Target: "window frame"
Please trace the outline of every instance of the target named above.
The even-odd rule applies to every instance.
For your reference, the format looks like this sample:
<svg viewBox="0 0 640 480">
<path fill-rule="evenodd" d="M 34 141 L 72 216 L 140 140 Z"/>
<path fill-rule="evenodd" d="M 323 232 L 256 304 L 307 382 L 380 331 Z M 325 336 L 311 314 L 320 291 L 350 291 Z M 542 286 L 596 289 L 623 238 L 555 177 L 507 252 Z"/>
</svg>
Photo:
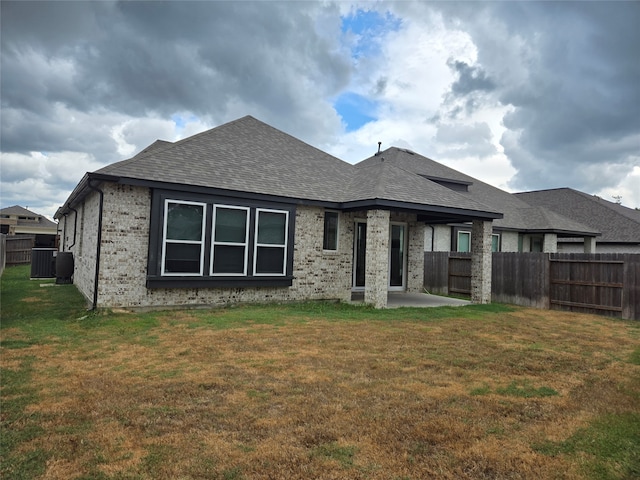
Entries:
<svg viewBox="0 0 640 480">
<path fill-rule="evenodd" d="M 241 288 L 264 287 L 291 287 L 294 279 L 293 273 L 296 213 L 297 203 L 278 200 L 262 195 L 245 193 L 211 191 L 207 189 L 192 187 L 178 190 L 164 187 L 150 188 L 151 207 L 149 214 L 149 227 L 147 251 L 146 287 L 150 289 L 167 288 Z M 202 275 L 186 274 L 163 275 L 162 266 L 165 210 L 164 206 L 167 199 L 171 202 L 186 203 L 192 202 L 206 205 L 203 270 Z M 246 208 L 249 212 L 249 235 L 247 241 L 247 275 L 229 274 L 221 274 L 211 275 L 212 245 L 214 236 L 213 205 L 225 208 L 232 207 Z M 256 209 L 286 212 L 286 249 L 284 258 L 283 273 L 254 275 L 255 233 Z"/>
<path fill-rule="evenodd" d="M 459 253 L 470 253 L 471 251 L 471 232 L 469 231 L 463 230 L 459 230 L 457 231 L 456 244 L 456 251 Z M 468 250 L 464 251 L 460 250 L 460 238 L 461 234 L 468 235 Z"/>
<path fill-rule="evenodd" d="M 249 236 L 251 220 L 251 209 L 248 207 L 215 203 L 213 205 L 211 233 L 211 242 L 210 263 L 210 276 L 215 277 L 224 277 L 229 276 L 246 277 L 248 273 L 249 244 L 250 240 Z M 244 243 L 230 242 L 221 242 L 215 240 L 216 219 L 216 214 L 218 209 L 241 210 L 246 212 L 245 233 L 245 239 Z M 237 246 L 244 246 L 244 254 L 243 273 L 214 273 L 215 253 L 215 249 L 216 245 Z"/>
<path fill-rule="evenodd" d="M 172 199 L 166 198 L 164 201 L 163 222 L 162 239 L 162 249 L 160 265 L 161 276 L 166 277 L 202 277 L 204 269 L 205 237 L 207 213 L 207 203 L 193 201 Z M 195 205 L 203 207 L 201 227 L 200 241 L 167 239 L 168 215 L 169 204 L 186 205 Z M 200 244 L 200 268 L 198 273 L 180 272 L 166 272 L 166 252 L 168 243 L 193 245 Z"/>
<path fill-rule="evenodd" d="M 289 217 L 289 212 L 285 210 L 279 210 L 268 208 L 256 208 L 254 226 L 255 226 L 254 243 L 253 268 L 253 276 L 259 277 L 270 276 L 285 276 L 287 268 L 288 231 Z M 260 213 L 272 213 L 283 214 L 285 215 L 284 236 L 284 244 L 272 244 L 260 243 L 258 242 L 259 234 L 259 223 Z M 267 273 L 258 273 L 257 269 L 258 257 L 258 248 L 283 248 L 283 265 L 281 273 L 265 272 Z"/>
<path fill-rule="evenodd" d="M 323 227 L 323 252 L 336 252 L 339 250 L 340 224 L 340 212 L 333 210 L 324 210 Z M 336 222 L 335 235 L 335 248 L 327 248 L 326 244 L 327 234 L 327 224 L 328 214 L 335 215 Z"/>
<path fill-rule="evenodd" d="M 492 233 L 492 253 L 496 253 L 501 251 L 501 235 L 498 233 Z M 496 238 L 497 238 L 496 244 L 496 248 L 494 251 L 493 246 L 493 239 Z"/>
</svg>

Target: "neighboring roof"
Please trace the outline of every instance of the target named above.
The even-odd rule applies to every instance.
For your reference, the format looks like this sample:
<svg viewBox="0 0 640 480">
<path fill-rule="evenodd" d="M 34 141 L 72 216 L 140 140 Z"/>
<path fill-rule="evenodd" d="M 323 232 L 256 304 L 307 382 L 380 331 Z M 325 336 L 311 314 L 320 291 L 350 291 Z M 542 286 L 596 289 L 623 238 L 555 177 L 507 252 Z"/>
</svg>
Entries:
<svg viewBox="0 0 640 480">
<path fill-rule="evenodd" d="M 0 209 L 0 216 L 4 216 L 8 215 L 12 217 L 16 217 L 16 221 L 15 225 L 19 227 L 25 227 L 41 229 L 47 229 L 57 231 L 57 224 L 48 219 L 44 216 L 17 205 Z M 20 217 L 31 217 L 36 219 L 34 220 L 20 219 Z M 1 220 L 7 220 L 6 218 Z"/>
<path fill-rule="evenodd" d="M 429 190 L 435 192 L 432 185 L 437 185 L 440 189 L 438 193 L 444 191 L 461 196 L 472 202 L 482 204 L 490 211 L 499 211 L 503 213 L 503 218 L 494 220 L 494 226 L 503 229 L 534 232 L 554 232 L 561 236 L 581 235 L 590 236 L 595 236 L 599 234 L 599 230 L 571 218 L 567 218 L 547 209 L 531 205 L 509 193 L 409 150 L 391 147 L 357 164 L 364 167 L 381 163 L 383 158 L 385 164 L 389 164 L 405 171 L 419 175 L 423 181 L 430 185 Z M 435 181 L 448 181 L 467 187 L 467 192 L 454 191 L 440 185 Z"/>
<path fill-rule="evenodd" d="M 305 143 L 250 116 L 247 116 L 174 143 L 158 141 L 130 159 L 109 165 L 85 177 L 72 193 L 62 210 L 86 194 L 91 180 L 105 180 L 139 184 L 178 185 L 271 196 L 298 202 L 319 202 L 341 208 L 377 207 L 402 208 L 439 215 L 448 215 L 450 220 L 492 219 L 501 217 L 501 213 L 471 199 L 453 192 L 408 171 L 392 166 L 358 165 L 354 166 Z"/>
<path fill-rule="evenodd" d="M 598 239 L 598 243 L 606 242 L 615 243 L 629 243 L 640 244 L 640 211 L 629 208 L 603 199 L 597 196 L 592 195 L 569 188 L 552 189 L 524 192 L 513 194 L 518 198 L 534 206 L 542 206 L 561 215 L 568 216 L 601 232 L 602 236 Z"/>
</svg>

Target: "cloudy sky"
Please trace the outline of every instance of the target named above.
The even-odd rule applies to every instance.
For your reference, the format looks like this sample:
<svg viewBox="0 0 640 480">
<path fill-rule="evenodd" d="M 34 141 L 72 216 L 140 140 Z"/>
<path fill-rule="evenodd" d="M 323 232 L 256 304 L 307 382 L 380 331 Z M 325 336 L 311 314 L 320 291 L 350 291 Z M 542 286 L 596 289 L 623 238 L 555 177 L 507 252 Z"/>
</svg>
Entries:
<svg viewBox="0 0 640 480">
<path fill-rule="evenodd" d="M 112 2 L 1 1 L 1 207 L 18 204 L 51 216 L 86 172 L 129 157 L 157 139 L 173 141 L 249 114 L 354 164 L 376 152 L 378 140 L 383 146 L 405 147 L 506 190 L 523 191 L 567 186 L 611 200 L 619 196 L 626 207 L 640 206 L 640 2 L 292 2 Z"/>
</svg>

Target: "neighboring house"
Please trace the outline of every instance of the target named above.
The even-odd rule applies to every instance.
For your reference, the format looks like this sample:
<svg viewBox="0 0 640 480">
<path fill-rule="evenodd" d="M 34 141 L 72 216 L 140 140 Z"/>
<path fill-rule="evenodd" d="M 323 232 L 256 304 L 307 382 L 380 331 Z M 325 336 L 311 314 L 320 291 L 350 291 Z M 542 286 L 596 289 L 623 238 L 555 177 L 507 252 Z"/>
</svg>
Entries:
<svg viewBox="0 0 640 480">
<path fill-rule="evenodd" d="M 379 158 L 384 158 L 385 163 L 418 175 L 427 180 L 432 184 L 438 185 L 468 199 L 486 206 L 486 210 L 502 212 L 504 217 L 493 221 L 492 250 L 508 252 L 556 252 L 560 243 L 566 239 L 572 239 L 580 242 L 585 252 L 592 252 L 595 244 L 595 238 L 601 233 L 598 229 L 581 222 L 579 218 L 569 214 L 564 216 L 542 206 L 533 206 L 514 195 L 485 183 L 409 150 L 392 147 L 358 164 L 362 166 L 377 162 Z M 469 252 L 473 236 L 470 224 L 445 220 L 436 222 L 427 220 L 428 227 L 426 232 L 425 247 L 427 251 L 450 251 Z"/>
<path fill-rule="evenodd" d="M 42 248 L 50 248 L 55 247 L 57 234 L 58 225 L 45 217 L 20 206 L 16 205 L 15 206 L 7 207 L 0 210 L 0 232 L 9 235 L 29 235 L 35 237 L 35 247 Z"/>
<path fill-rule="evenodd" d="M 351 300 L 352 291 L 364 291 L 365 302 L 384 308 L 388 291 L 423 291 L 425 223 L 472 223 L 474 232 L 472 300 L 484 303 L 491 301 L 491 224 L 503 214 L 465 195 L 392 164 L 380 155 L 354 166 L 248 116 L 174 143 L 158 141 L 132 158 L 86 174 L 56 214 L 64 234 L 60 249 L 74 253 L 74 283 L 95 307 L 145 308 L 222 305 L 231 303 L 325 299 Z"/>
<path fill-rule="evenodd" d="M 640 210 L 635 210 L 570 188 L 559 188 L 545 190 L 517 193 L 516 197 L 534 206 L 544 207 L 561 215 L 568 216 L 588 226 L 601 232 L 602 236 L 597 238 L 596 253 L 640 253 Z M 558 250 L 562 252 L 582 252 L 584 247 L 581 239 L 559 239 Z"/>
</svg>

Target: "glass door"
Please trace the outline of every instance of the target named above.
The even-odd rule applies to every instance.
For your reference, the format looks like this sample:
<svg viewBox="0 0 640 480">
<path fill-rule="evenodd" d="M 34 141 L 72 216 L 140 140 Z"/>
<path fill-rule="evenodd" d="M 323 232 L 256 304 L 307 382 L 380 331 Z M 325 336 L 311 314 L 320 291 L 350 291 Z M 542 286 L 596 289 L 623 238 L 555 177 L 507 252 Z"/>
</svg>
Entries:
<svg viewBox="0 0 640 480">
<path fill-rule="evenodd" d="M 390 231 L 390 241 L 389 276 L 389 290 L 405 290 L 406 270 L 406 224 L 392 224 Z"/>
<path fill-rule="evenodd" d="M 353 280 L 353 290 L 358 291 L 363 291 L 365 286 L 366 262 L 366 222 L 362 221 L 356 221 L 355 226 L 354 251 Z"/>
</svg>

